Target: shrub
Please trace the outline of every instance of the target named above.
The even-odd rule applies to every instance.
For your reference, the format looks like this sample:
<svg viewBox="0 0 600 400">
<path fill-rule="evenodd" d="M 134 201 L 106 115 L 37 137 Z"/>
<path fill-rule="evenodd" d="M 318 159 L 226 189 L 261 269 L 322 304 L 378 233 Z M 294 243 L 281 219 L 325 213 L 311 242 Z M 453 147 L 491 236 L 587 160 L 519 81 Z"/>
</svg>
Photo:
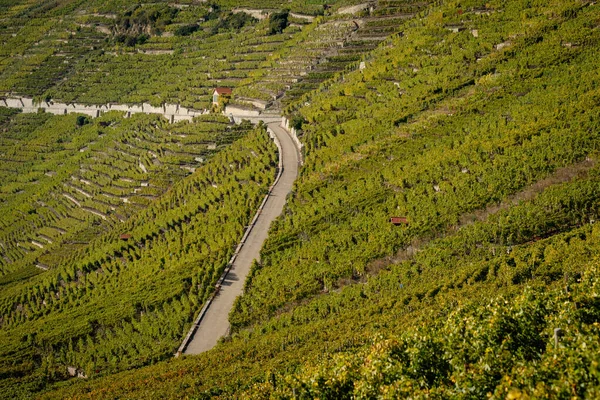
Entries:
<svg viewBox="0 0 600 400">
<path fill-rule="evenodd" d="M 288 21 L 289 11 L 286 10 L 281 12 L 271 14 L 269 18 L 269 29 L 268 34 L 271 35 L 282 33 L 284 29 L 288 26 Z"/>
<path fill-rule="evenodd" d="M 76 121 L 76 125 L 79 127 L 90 123 L 89 117 L 81 115 L 77 117 Z"/>
<path fill-rule="evenodd" d="M 177 36 L 188 36 L 195 32 L 199 29 L 199 25 L 197 24 L 192 24 L 188 25 L 184 25 L 177 28 L 174 33 Z"/>
<path fill-rule="evenodd" d="M 219 21 L 212 29 L 213 35 L 221 30 L 233 30 L 237 31 L 249 24 L 256 23 L 257 19 L 245 13 L 242 12 L 238 13 L 231 13 L 227 14 L 224 18 L 219 19 Z"/>
<path fill-rule="evenodd" d="M 290 121 L 290 126 L 295 129 L 298 130 L 302 129 L 303 124 L 306 122 L 304 118 L 300 115 L 293 115 Z"/>
</svg>

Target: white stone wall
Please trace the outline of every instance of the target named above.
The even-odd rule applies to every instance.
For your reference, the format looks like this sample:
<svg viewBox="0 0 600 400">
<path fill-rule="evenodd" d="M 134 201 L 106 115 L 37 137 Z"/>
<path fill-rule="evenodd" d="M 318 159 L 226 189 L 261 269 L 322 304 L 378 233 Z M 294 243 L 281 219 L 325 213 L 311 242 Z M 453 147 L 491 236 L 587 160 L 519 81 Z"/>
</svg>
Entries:
<svg viewBox="0 0 600 400">
<path fill-rule="evenodd" d="M 110 110 L 121 111 L 127 112 L 128 111 L 128 107 L 127 105 L 109 104 L 109 108 Z"/>
<path fill-rule="evenodd" d="M 199 111 L 190 109 L 174 104 L 166 104 L 160 107 L 156 107 L 146 103 L 139 105 L 114 104 L 94 105 L 90 105 L 75 103 L 69 104 L 50 101 L 48 102 L 34 103 L 31 98 L 6 98 L 0 100 L 0 106 L 4 106 L 21 109 L 24 113 L 32 113 L 37 112 L 40 108 L 51 114 L 59 115 L 63 115 L 71 113 L 79 113 L 95 118 L 108 111 L 120 111 L 125 113 L 127 117 L 135 113 L 157 114 L 162 115 L 171 123 L 182 121 L 191 121 L 194 117 L 208 113 L 208 110 Z M 281 119 L 280 115 L 269 113 L 264 113 L 259 110 L 247 109 L 230 105 L 226 107 L 224 114 L 232 119 L 236 123 L 240 123 L 244 120 L 248 120 L 254 124 L 261 122 L 269 123 L 281 121 L 282 125 L 292 133 L 292 138 L 300 150 L 302 145 L 298 139 L 294 130 L 289 130 L 289 123 L 286 118 Z"/>
<path fill-rule="evenodd" d="M 143 113 L 144 111 L 142 107 L 143 106 L 137 105 L 132 105 L 130 106 L 128 111 L 133 114 L 134 113 Z"/>
<path fill-rule="evenodd" d="M 239 8 L 237 9 L 233 9 L 232 12 L 234 13 L 238 13 L 242 12 L 247 14 L 259 20 L 262 20 L 268 17 L 270 13 L 260 9 L 251 9 Z"/>
<path fill-rule="evenodd" d="M 291 127 L 290 126 L 289 120 L 284 116 L 282 117 L 281 118 L 281 126 L 285 128 L 290 134 L 295 144 L 299 151 L 299 152 L 300 159 L 299 159 L 301 166 L 303 163 L 303 158 L 302 149 L 304 146 L 302 142 L 300 142 L 299 138 L 298 138 L 296 129 Z"/>
<path fill-rule="evenodd" d="M 290 12 L 289 15 L 290 16 L 294 18 L 307 20 L 308 21 L 312 21 L 316 18 L 314 16 Z"/>
<path fill-rule="evenodd" d="M 249 122 L 253 124 L 257 124 L 262 121 L 262 122 L 266 123 L 277 122 L 280 120 L 280 117 L 275 117 L 253 116 L 246 116 L 242 115 L 240 116 L 233 116 L 233 120 L 236 124 L 240 124 L 243 120 L 248 120 Z"/>
<path fill-rule="evenodd" d="M 90 105 L 75 103 L 68 104 L 50 101 L 50 102 L 33 103 L 33 99 L 24 97 L 8 97 L 10 98 L 0 99 L 0 106 L 20 109 L 25 113 L 36 113 L 40 108 L 51 114 L 60 115 L 71 113 L 80 113 L 95 118 L 108 111 L 120 111 L 125 113 L 127 117 L 135 113 L 158 114 L 165 116 L 171 122 L 175 122 L 184 120 L 191 121 L 194 116 L 198 116 L 203 114 L 207 111 L 192 110 L 175 104 L 164 104 L 163 106 L 155 107 L 148 103 L 144 103 L 140 105 L 114 104 Z"/>
<path fill-rule="evenodd" d="M 155 107 L 148 103 L 143 103 L 142 106 L 142 110 L 146 113 L 160 114 L 164 114 L 165 113 L 164 106 L 160 107 Z"/>
<path fill-rule="evenodd" d="M 165 113 L 167 114 L 171 114 L 173 115 L 178 113 L 179 107 L 178 105 L 174 104 L 165 104 L 164 109 L 165 107 Z"/>
<path fill-rule="evenodd" d="M 173 118 L 171 122 L 177 122 L 186 120 L 187 121 L 192 121 L 193 117 L 194 116 L 188 115 L 172 115 Z"/>
<path fill-rule="evenodd" d="M 249 109 L 233 105 L 227 105 L 225 108 L 224 114 L 228 116 L 233 116 L 234 118 L 240 116 L 252 117 L 256 117 L 260 115 L 260 110 Z"/>
<path fill-rule="evenodd" d="M 13 108 L 23 108 L 24 106 L 23 102 L 19 99 L 11 98 L 7 98 L 5 101 L 8 107 Z"/>
<path fill-rule="evenodd" d="M 261 110 L 265 110 L 270 104 L 270 102 L 268 101 L 263 100 L 244 97 L 236 97 L 237 101 L 250 104 L 255 107 Z"/>
<path fill-rule="evenodd" d="M 66 113 L 66 109 L 54 108 L 48 108 L 44 110 L 47 112 L 56 115 L 65 115 Z"/>
</svg>

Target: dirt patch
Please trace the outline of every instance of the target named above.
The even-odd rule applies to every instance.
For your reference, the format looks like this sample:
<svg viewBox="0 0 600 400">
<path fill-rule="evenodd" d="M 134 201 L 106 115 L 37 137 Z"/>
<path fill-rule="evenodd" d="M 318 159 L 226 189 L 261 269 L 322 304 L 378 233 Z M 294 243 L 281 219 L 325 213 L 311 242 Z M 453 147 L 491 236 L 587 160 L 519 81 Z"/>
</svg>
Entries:
<svg viewBox="0 0 600 400">
<path fill-rule="evenodd" d="M 340 8 L 337 12 L 337 14 L 355 14 L 364 10 L 368 9 L 370 5 L 369 3 L 364 3 L 353 6 L 349 6 Z"/>
<path fill-rule="evenodd" d="M 488 218 L 489 216 L 497 213 L 523 201 L 529 201 L 550 186 L 568 182 L 577 177 L 581 177 L 585 175 L 589 169 L 593 168 L 596 164 L 595 160 L 587 158 L 586 160 L 569 166 L 557 169 L 553 174 L 531 185 L 519 192 L 510 196 L 504 201 L 496 204 L 490 205 L 484 209 L 479 210 L 463 215 L 459 218 L 459 228 L 466 226 L 478 221 L 482 221 Z"/>
<path fill-rule="evenodd" d="M 458 224 L 449 228 L 443 233 L 430 237 L 420 237 L 414 238 L 409 246 L 400 250 L 394 255 L 370 261 L 365 268 L 365 274 L 348 278 L 340 278 L 334 286 L 336 292 L 347 285 L 367 282 L 368 276 L 374 276 L 385 270 L 389 270 L 389 266 L 413 259 L 414 255 L 422 248 L 433 240 L 448 235 L 476 222 L 484 221 L 492 215 L 524 201 L 529 201 L 549 187 L 553 185 L 565 183 L 577 178 L 585 177 L 588 171 L 596 166 L 596 161 L 587 157 L 585 160 L 566 167 L 559 168 L 551 175 L 534 183 L 497 204 L 491 204 L 486 207 L 460 216 Z M 312 300 L 308 298 L 295 303 L 285 305 L 276 315 L 288 311 L 296 306 Z"/>
</svg>

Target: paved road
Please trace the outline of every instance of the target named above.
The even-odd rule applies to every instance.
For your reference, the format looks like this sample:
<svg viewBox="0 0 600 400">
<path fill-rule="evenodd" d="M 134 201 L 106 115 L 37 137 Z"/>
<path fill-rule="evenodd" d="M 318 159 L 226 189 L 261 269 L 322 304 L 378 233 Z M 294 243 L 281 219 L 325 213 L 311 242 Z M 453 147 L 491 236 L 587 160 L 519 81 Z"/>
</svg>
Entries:
<svg viewBox="0 0 600 400">
<path fill-rule="evenodd" d="M 287 194 L 291 191 L 298 169 L 298 155 L 297 150 L 289 134 L 277 123 L 272 123 L 268 125 L 274 132 L 281 143 L 282 153 L 283 172 L 280 179 L 273 189 L 263 209 L 240 251 L 218 294 L 214 299 L 200 323 L 196 331 L 184 352 L 186 354 L 198 354 L 212 349 L 217 343 L 219 339 L 227 334 L 229 329 L 228 316 L 236 297 L 242 293 L 244 284 L 253 260 L 259 258 L 259 252 L 266 238 L 271 222 L 280 215 L 285 204 Z"/>
</svg>

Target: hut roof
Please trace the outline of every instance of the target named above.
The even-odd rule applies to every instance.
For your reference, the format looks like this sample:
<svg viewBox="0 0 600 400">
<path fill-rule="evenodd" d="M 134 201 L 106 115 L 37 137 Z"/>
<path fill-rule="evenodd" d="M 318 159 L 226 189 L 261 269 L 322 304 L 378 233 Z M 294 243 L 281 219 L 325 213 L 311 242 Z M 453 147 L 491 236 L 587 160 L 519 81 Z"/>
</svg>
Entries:
<svg viewBox="0 0 600 400">
<path fill-rule="evenodd" d="M 232 93 L 232 89 L 223 87 L 217 87 L 213 90 L 219 95 L 231 95 Z"/>
<path fill-rule="evenodd" d="M 390 220 L 391 223 L 395 225 L 406 224 L 408 224 L 408 221 L 407 217 L 391 217 Z"/>
</svg>

